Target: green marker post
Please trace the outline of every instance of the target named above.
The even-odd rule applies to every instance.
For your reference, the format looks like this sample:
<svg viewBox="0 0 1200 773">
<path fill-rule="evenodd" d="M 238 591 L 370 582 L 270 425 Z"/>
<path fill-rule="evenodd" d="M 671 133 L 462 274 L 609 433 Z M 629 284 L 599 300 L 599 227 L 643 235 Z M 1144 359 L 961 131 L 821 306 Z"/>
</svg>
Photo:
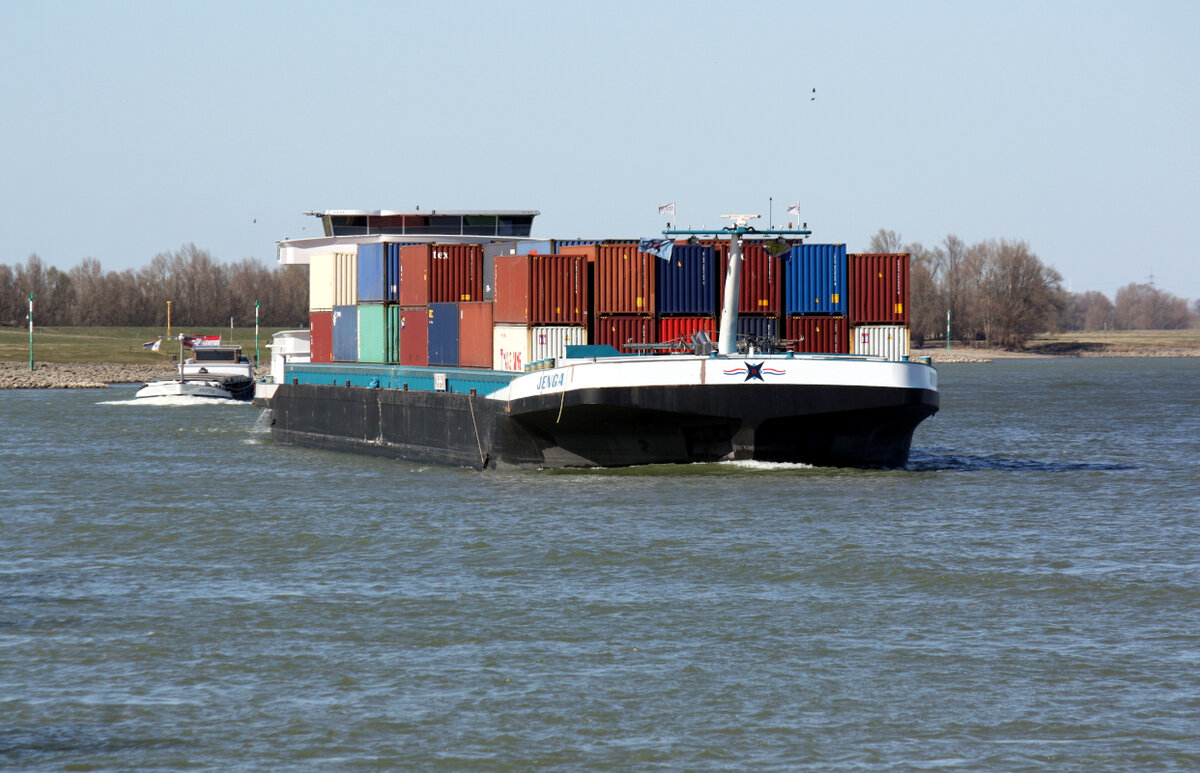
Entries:
<svg viewBox="0 0 1200 773">
<path fill-rule="evenodd" d="M 34 323 L 33 318 L 34 300 L 34 296 L 31 292 L 29 299 L 29 370 L 32 371 L 35 369 L 34 362 L 34 344 L 33 337 Z"/>
<path fill-rule="evenodd" d="M 260 304 L 258 299 L 256 299 L 255 306 L 255 366 L 257 367 L 259 363 L 259 312 Z"/>
</svg>

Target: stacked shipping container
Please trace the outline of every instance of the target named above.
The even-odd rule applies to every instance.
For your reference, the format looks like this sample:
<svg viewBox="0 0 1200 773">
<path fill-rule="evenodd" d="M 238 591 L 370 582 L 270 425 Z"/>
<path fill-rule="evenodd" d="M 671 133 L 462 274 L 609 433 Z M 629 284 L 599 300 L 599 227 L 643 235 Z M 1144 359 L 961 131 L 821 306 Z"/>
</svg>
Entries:
<svg viewBox="0 0 1200 773">
<path fill-rule="evenodd" d="M 908 335 L 910 258 L 908 254 L 853 254 L 848 256 L 850 291 L 850 317 L 853 327 L 851 352 L 857 354 L 870 354 L 899 359 L 909 355 L 909 339 Z"/>
<path fill-rule="evenodd" d="M 492 245 L 364 244 L 354 253 L 332 252 L 315 256 L 310 261 L 310 314 L 312 361 L 452 366 L 520 370 L 539 360 L 563 356 L 569 344 L 609 344 L 626 353 L 645 353 L 629 345 L 664 342 L 705 331 L 715 340 L 728 256 L 728 242 L 677 243 L 669 262 L 639 251 L 635 242 L 559 242 L 534 240 Z M 908 354 L 909 256 L 846 253 L 845 245 L 795 243 L 783 259 L 771 255 L 760 243 L 745 243 L 737 335 L 756 343 L 783 337 L 796 352 L 873 354 L 898 359 Z M 490 267 L 484 277 L 485 254 Z"/>
</svg>

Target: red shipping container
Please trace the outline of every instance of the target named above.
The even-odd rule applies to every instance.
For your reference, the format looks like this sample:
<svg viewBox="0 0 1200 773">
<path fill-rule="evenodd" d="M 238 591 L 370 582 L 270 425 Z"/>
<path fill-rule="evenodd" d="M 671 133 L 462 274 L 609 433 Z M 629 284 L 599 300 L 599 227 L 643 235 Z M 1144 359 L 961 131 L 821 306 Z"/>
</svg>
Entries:
<svg viewBox="0 0 1200 773">
<path fill-rule="evenodd" d="M 310 316 L 310 361 L 314 363 L 332 363 L 332 311 L 311 311 Z"/>
<path fill-rule="evenodd" d="M 399 364 L 413 366 L 428 366 L 428 310 L 424 308 L 418 309 L 405 309 L 400 311 L 400 330 L 399 339 L 400 345 Z"/>
<path fill-rule="evenodd" d="M 594 245 L 564 246 L 559 250 L 560 254 L 573 255 L 583 255 L 595 264 L 595 314 L 650 314 L 655 308 L 656 256 L 639 251 L 637 242 Z"/>
<path fill-rule="evenodd" d="M 443 302 L 481 301 L 483 297 L 482 267 L 483 261 L 481 244 L 421 244 L 400 247 L 400 305 L 408 307 L 426 306 L 430 303 Z"/>
<path fill-rule="evenodd" d="M 534 325 L 587 325 L 589 316 L 588 265 L 586 257 L 578 255 L 532 255 L 498 256 L 494 259 L 494 282 L 495 320 L 500 323 Z"/>
<path fill-rule="evenodd" d="M 493 303 L 488 302 L 459 303 L 459 365 L 465 367 L 491 368 L 493 359 Z"/>
<path fill-rule="evenodd" d="M 854 324 L 907 324 L 909 320 L 909 274 L 910 262 L 908 254 L 849 254 L 848 262 L 849 317 Z"/>
<path fill-rule="evenodd" d="M 718 337 L 718 323 L 716 317 L 702 316 L 687 316 L 683 317 L 659 317 L 658 341 L 663 343 L 681 339 L 688 340 L 691 335 L 696 332 L 706 332 L 711 340 L 715 342 Z M 681 345 L 676 349 L 691 351 L 688 347 Z"/>
<path fill-rule="evenodd" d="M 781 258 L 773 256 L 759 244 L 743 242 L 743 260 L 740 280 L 739 313 L 752 314 L 782 314 L 783 262 Z M 721 254 L 722 273 L 719 286 L 719 302 L 723 307 L 725 280 L 728 274 L 728 243 L 724 243 L 726 248 Z"/>
<path fill-rule="evenodd" d="M 646 315 L 605 315 L 597 318 L 594 332 L 593 343 L 610 345 L 627 354 L 645 354 L 649 351 L 627 348 L 627 343 L 653 343 L 657 341 L 657 323 L 655 317 Z"/>
<path fill-rule="evenodd" d="M 804 315 L 788 316 L 786 323 L 785 339 L 793 342 L 792 351 L 808 353 L 843 354 L 849 353 L 849 324 L 846 316 Z"/>
</svg>

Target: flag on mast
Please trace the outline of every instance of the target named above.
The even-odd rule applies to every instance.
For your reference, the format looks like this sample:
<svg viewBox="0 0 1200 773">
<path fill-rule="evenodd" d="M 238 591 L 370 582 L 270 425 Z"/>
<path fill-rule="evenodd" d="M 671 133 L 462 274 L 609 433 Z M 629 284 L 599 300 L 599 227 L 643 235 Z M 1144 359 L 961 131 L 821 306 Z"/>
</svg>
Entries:
<svg viewBox="0 0 1200 773">
<path fill-rule="evenodd" d="M 676 205 L 675 200 L 667 204 L 661 205 L 657 208 L 660 215 L 667 215 L 674 216 L 676 213 Z"/>
<path fill-rule="evenodd" d="M 800 204 L 801 203 L 797 202 L 787 207 L 787 214 L 796 216 L 798 219 L 800 212 Z"/>
<path fill-rule="evenodd" d="M 155 339 L 154 341 L 148 342 L 143 344 L 143 348 L 149 351 L 157 352 L 160 348 L 161 343 L 161 339 Z"/>
<path fill-rule="evenodd" d="M 639 240 L 639 251 L 654 255 L 663 260 L 670 261 L 674 244 L 672 239 L 662 239 L 648 238 Z"/>
</svg>

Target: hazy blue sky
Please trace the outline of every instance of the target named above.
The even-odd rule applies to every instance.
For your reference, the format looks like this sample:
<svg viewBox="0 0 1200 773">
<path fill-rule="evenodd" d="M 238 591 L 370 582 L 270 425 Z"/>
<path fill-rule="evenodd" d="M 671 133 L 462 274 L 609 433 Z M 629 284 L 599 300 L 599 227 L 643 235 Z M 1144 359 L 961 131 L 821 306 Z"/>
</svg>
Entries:
<svg viewBox="0 0 1200 773">
<path fill-rule="evenodd" d="M 65 270 L 91 255 L 107 270 L 144 266 L 156 255 L 192 242 L 225 262 L 254 256 L 273 263 L 276 240 L 320 233 L 305 210 L 339 208 L 540 209 L 536 236 L 650 236 L 664 226 L 656 206 L 676 200 L 680 225 L 715 227 L 722 212 L 757 212 L 784 222 L 786 205 L 798 201 L 816 240 L 862 249 L 881 226 L 930 246 L 953 232 L 968 242 L 991 238 L 1022 239 L 1076 290 L 1114 291 L 1131 281 L 1148 281 L 1185 298 L 1200 298 L 1196 232 L 1200 199 L 1200 2 L 715 2 L 301 2 L 0 2 L 0 153 L 4 217 L 0 263 L 21 264 L 33 252 Z"/>
</svg>

